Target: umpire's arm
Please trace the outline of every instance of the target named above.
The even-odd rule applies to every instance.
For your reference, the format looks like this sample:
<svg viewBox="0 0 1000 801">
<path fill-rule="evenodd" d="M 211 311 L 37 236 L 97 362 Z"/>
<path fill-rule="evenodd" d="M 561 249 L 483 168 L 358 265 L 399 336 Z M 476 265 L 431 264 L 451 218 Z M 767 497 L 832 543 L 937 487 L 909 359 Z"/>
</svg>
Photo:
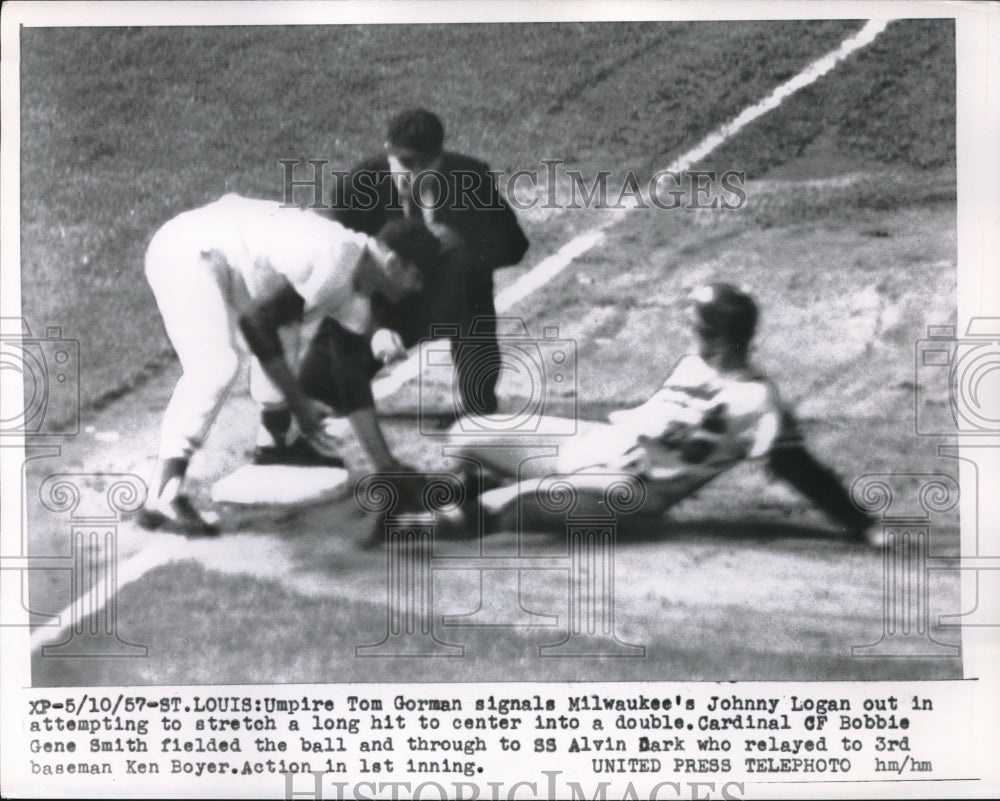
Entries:
<svg viewBox="0 0 1000 801">
<path fill-rule="evenodd" d="M 489 171 L 486 165 L 470 160 L 450 176 L 456 183 L 455 197 L 465 224 L 461 226 L 468 246 L 472 248 L 482 269 L 491 271 L 498 268 L 519 264 L 529 247 L 529 242 L 520 225 L 514 212 L 500 193 L 494 176 Z"/>
</svg>

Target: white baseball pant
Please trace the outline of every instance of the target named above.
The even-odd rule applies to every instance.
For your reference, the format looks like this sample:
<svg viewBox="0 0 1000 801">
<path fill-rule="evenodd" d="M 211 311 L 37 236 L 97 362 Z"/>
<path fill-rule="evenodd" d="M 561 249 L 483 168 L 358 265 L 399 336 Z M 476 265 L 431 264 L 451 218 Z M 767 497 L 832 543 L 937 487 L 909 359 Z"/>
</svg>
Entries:
<svg viewBox="0 0 1000 801">
<path fill-rule="evenodd" d="M 176 352 L 183 371 L 164 414 L 158 455 L 162 459 L 178 457 L 189 458 L 203 443 L 240 370 L 241 364 L 248 351 L 238 327 L 239 312 L 249 307 L 251 300 L 246 284 L 239 272 L 232 269 L 220 254 L 202 250 L 187 243 L 167 226 L 154 237 L 147 251 L 145 269 L 169 339 Z M 285 404 L 281 393 L 264 374 L 257 360 L 251 359 L 250 394 L 263 408 L 280 408 Z M 293 326 L 283 331 L 283 343 L 294 356 L 298 349 L 298 330 Z"/>
</svg>

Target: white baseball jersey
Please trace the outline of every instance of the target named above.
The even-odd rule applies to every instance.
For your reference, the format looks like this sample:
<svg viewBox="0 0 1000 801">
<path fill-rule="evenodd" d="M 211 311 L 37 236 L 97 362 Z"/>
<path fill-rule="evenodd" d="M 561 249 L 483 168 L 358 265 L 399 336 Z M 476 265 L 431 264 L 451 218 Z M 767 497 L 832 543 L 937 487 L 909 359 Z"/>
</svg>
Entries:
<svg viewBox="0 0 1000 801">
<path fill-rule="evenodd" d="M 202 258 L 211 262 L 226 294 L 227 300 L 238 313 L 244 311 L 252 300 L 270 294 L 286 279 L 303 298 L 306 316 L 330 315 L 351 331 L 360 332 L 368 325 L 369 299 L 354 291 L 352 283 L 354 271 L 369 242 L 369 236 L 350 230 L 309 210 L 282 208 L 280 203 L 228 194 L 203 207 L 180 214 L 162 227 L 150 245 L 150 251 L 163 246 L 173 254 L 198 252 Z"/>
<path fill-rule="evenodd" d="M 641 406 L 611 413 L 608 424 L 588 428 L 585 434 L 566 447 L 560 459 L 560 468 L 567 473 L 592 468 L 635 473 L 682 495 L 697 488 L 741 460 L 764 456 L 777 440 L 782 422 L 782 409 L 776 389 L 768 379 L 750 367 L 723 373 L 696 355 L 688 355 L 682 359 L 657 391 Z"/>
<path fill-rule="evenodd" d="M 287 280 L 305 301 L 305 324 L 327 314 L 357 334 L 365 330 L 370 318 L 370 300 L 353 289 L 353 275 L 370 239 L 309 211 L 280 207 L 279 203 L 231 194 L 203 207 L 182 213 L 162 226 L 152 239 L 146 255 L 146 273 L 168 336 L 184 370 L 164 415 L 159 458 L 188 457 L 202 444 L 236 376 L 245 347 L 238 329 L 238 318 L 257 299 L 268 296 Z M 280 406 L 285 400 L 254 358 L 250 372 L 251 395 L 263 406 Z M 285 347 L 295 352 L 297 326 L 286 326 Z"/>
</svg>

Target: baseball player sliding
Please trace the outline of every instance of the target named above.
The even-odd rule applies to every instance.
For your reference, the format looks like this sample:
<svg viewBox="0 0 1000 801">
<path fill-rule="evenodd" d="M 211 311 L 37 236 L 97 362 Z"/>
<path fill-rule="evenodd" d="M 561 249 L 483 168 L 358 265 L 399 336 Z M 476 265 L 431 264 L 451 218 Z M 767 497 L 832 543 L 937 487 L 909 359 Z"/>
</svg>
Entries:
<svg viewBox="0 0 1000 801">
<path fill-rule="evenodd" d="M 759 313 L 753 298 L 729 284 L 715 283 L 696 290 L 689 299 L 688 312 L 698 351 L 682 358 L 658 390 L 641 406 L 612 413 L 607 423 L 581 421 L 574 437 L 533 438 L 530 449 L 519 449 L 503 433 L 469 436 L 466 432 L 475 425 L 456 426 L 452 443 L 466 465 L 479 464 L 487 474 L 503 479 L 520 478 L 517 483 L 488 490 L 480 496 L 488 531 L 496 517 L 517 501 L 524 521 L 546 514 L 546 492 L 557 493 L 567 485 L 598 513 L 607 492 L 627 474 L 643 485 L 632 490 L 646 496 L 640 514 L 659 515 L 744 459 L 766 459 L 771 470 L 801 491 L 851 535 L 879 544 L 873 521 L 855 507 L 839 479 L 806 451 L 792 416 L 783 406 L 772 382 L 747 361 Z M 452 533 L 469 534 L 479 480 L 470 470 L 466 477 L 472 500 L 448 519 Z M 537 459 L 537 445 L 558 445 L 558 456 Z M 566 430 L 566 426 L 543 421 L 539 429 Z M 488 429 L 487 419 L 479 427 Z"/>
<path fill-rule="evenodd" d="M 163 225 L 153 237 L 146 255 L 146 274 L 183 372 L 164 414 L 160 447 L 147 501 L 138 518 L 139 525 L 194 535 L 211 535 L 218 531 L 200 515 L 182 489 L 191 454 L 203 443 L 239 371 L 245 341 L 253 355 L 251 386 L 256 399 L 265 406 L 288 409 L 306 440 L 318 453 L 333 456 L 337 444 L 322 426 L 331 409 L 303 392 L 285 355 L 278 329 L 316 318 L 329 317 L 351 332 L 371 337 L 383 362 L 405 354 L 400 338 L 389 331 L 372 331 L 369 299 L 375 292 L 396 301 L 421 288 L 423 271 L 437 259 L 438 242 L 420 221 L 401 220 L 388 223 L 374 238 L 350 230 L 313 212 L 281 207 L 278 203 L 230 194 L 204 207 L 183 213 Z M 376 471 L 400 469 L 382 434 L 372 406 L 355 410 L 347 418 Z"/>
</svg>

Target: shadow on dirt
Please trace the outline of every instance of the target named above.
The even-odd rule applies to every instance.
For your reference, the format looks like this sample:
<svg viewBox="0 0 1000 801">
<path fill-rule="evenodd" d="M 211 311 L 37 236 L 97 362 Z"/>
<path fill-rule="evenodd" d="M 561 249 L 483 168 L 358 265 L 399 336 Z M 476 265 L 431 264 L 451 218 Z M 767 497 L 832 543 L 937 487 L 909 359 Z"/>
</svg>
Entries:
<svg viewBox="0 0 1000 801">
<path fill-rule="evenodd" d="M 820 540 L 853 546 L 861 543 L 846 535 L 831 528 L 776 521 L 766 521 L 710 519 L 676 521 L 667 516 L 652 518 L 628 518 L 618 521 L 616 529 L 616 541 L 621 546 L 669 542 L 686 544 L 711 538 L 733 542 L 752 541 L 756 543 L 781 540 Z M 553 520 L 550 525 L 542 527 L 537 523 L 533 524 L 530 536 L 552 542 L 556 542 L 566 535 L 566 521 Z"/>
</svg>

